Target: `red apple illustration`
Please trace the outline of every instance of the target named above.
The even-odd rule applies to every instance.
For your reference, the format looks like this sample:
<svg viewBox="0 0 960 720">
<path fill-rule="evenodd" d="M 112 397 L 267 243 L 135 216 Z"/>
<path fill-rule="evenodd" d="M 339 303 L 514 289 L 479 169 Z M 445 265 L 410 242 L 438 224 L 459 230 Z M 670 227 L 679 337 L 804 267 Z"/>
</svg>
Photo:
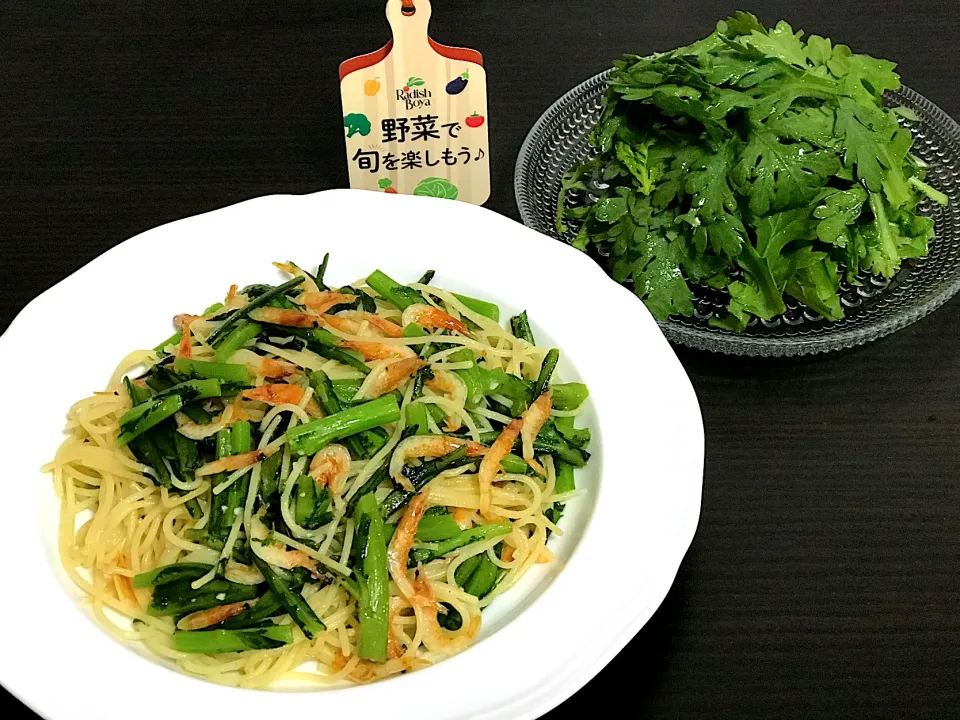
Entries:
<svg viewBox="0 0 960 720">
<path fill-rule="evenodd" d="M 465 124 L 471 128 L 475 128 L 479 127 L 484 124 L 485 118 L 477 113 L 473 113 L 473 114 L 465 119 Z"/>
</svg>

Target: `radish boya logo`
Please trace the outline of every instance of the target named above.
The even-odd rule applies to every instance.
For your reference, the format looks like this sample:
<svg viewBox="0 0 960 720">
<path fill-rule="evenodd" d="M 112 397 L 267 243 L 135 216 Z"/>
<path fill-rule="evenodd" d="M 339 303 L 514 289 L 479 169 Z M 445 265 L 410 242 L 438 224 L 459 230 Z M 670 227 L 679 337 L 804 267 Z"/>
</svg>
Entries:
<svg viewBox="0 0 960 720">
<path fill-rule="evenodd" d="M 411 76 L 403 87 L 404 88 L 396 90 L 396 94 L 397 100 L 405 102 L 405 109 L 410 110 L 420 108 L 429 107 L 431 104 L 432 93 L 428 90 L 424 88 L 425 82 L 421 77 Z"/>
</svg>

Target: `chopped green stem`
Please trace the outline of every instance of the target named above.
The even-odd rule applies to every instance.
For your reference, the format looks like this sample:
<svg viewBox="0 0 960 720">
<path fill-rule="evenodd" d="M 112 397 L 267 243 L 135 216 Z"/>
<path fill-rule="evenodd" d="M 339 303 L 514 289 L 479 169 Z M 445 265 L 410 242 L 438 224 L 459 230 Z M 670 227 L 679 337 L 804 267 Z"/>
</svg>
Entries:
<svg viewBox="0 0 960 720">
<path fill-rule="evenodd" d="M 295 514 L 295 519 L 298 524 L 307 529 L 312 530 L 316 529 L 330 521 L 334 515 L 329 510 L 331 495 L 329 489 L 325 487 L 319 490 L 316 481 L 308 475 L 301 475 L 296 479 Z"/>
<path fill-rule="evenodd" d="M 304 277 L 296 277 L 283 284 L 265 292 L 228 316 L 221 325 L 211 332 L 207 339 L 208 344 L 217 347 L 223 340 L 228 332 L 242 320 L 246 319 L 252 311 L 267 304 L 276 297 L 281 296 L 289 290 L 304 282 Z"/>
<path fill-rule="evenodd" d="M 203 409 L 199 403 L 188 403 L 182 408 L 182 412 L 193 422 L 199 424 L 209 424 L 213 419 L 211 415 Z"/>
<path fill-rule="evenodd" d="M 369 494 L 372 494 L 389 476 L 389 458 L 386 458 L 382 463 L 371 475 L 368 479 L 347 502 L 346 511 L 346 515 L 352 515 L 360 499 Z"/>
<path fill-rule="evenodd" d="M 216 626 L 222 629 L 239 629 L 257 626 L 269 619 L 286 613 L 285 609 L 277 596 L 272 591 L 268 591 L 254 603 L 240 614 L 233 617 Z"/>
<path fill-rule="evenodd" d="M 476 542 L 512 533 L 512 525 L 508 522 L 492 524 L 484 525 L 460 531 L 457 535 L 451 538 L 437 543 L 415 547 L 411 551 L 408 566 L 413 567 L 420 563 L 425 563 L 444 556 L 453 551 Z"/>
<path fill-rule="evenodd" d="M 552 408 L 559 410 L 574 410 L 580 407 L 587 398 L 589 394 L 587 386 L 581 383 L 563 383 L 551 385 L 553 393 Z"/>
<path fill-rule="evenodd" d="M 165 487 L 171 487 L 171 476 L 164 462 L 161 454 L 152 439 L 149 432 L 129 442 L 129 447 L 138 461 L 153 468 L 157 475 L 157 480 L 160 486 Z"/>
<path fill-rule="evenodd" d="M 467 457 L 467 447 L 464 445 L 449 453 L 434 460 L 425 462 L 416 467 L 405 466 L 402 472 L 414 488 L 413 493 L 398 487 L 387 496 L 381 504 L 381 510 L 383 517 L 388 518 L 404 506 L 431 480 L 445 470 L 473 462 L 477 459 Z"/>
<path fill-rule="evenodd" d="M 222 548 L 234 518 L 228 515 L 227 501 L 231 495 L 228 489 L 226 498 L 212 494 L 208 522 L 203 532 L 205 542 L 209 545 L 218 549 Z M 215 454 L 217 459 L 222 459 L 230 456 L 233 451 L 231 428 L 227 427 L 218 431 L 215 437 Z M 212 478 L 213 487 L 217 485 L 226 478 L 226 473 L 220 473 Z"/>
<path fill-rule="evenodd" d="M 430 334 L 420 326 L 414 323 L 409 323 L 402 329 L 403 336 L 408 338 L 417 337 L 425 337 Z"/>
<path fill-rule="evenodd" d="M 200 378 L 214 378 L 224 382 L 248 386 L 252 384 L 252 378 L 249 370 L 245 365 L 217 362 L 211 362 L 178 357 L 174 361 L 174 369 L 177 373 Z"/>
<path fill-rule="evenodd" d="M 485 382 L 482 376 L 482 371 L 476 364 L 475 358 L 471 350 L 465 348 L 452 354 L 449 358 L 450 362 L 468 362 L 472 363 L 470 368 L 454 371 L 463 382 L 466 390 L 466 406 L 471 409 L 477 407 L 483 403 L 485 392 Z"/>
<path fill-rule="evenodd" d="M 256 338 L 263 331 L 263 326 L 251 320 L 245 319 L 238 322 L 234 328 L 226 335 L 217 347 L 215 351 L 215 361 L 222 363 L 226 363 L 235 352 L 243 347 L 250 341 Z"/>
<path fill-rule="evenodd" d="M 342 412 L 343 404 L 335 389 L 334 384 L 323 371 L 312 371 L 308 376 L 310 384 L 314 391 L 314 396 L 327 416 Z M 372 430 L 345 438 L 344 443 L 354 458 L 365 459 L 375 454 L 376 450 L 370 453 L 371 448 L 380 449 L 383 439 L 377 431 Z M 359 388 L 358 382 L 351 398 Z"/>
<path fill-rule="evenodd" d="M 157 393 L 154 398 L 160 398 L 175 395 L 180 395 L 185 404 L 195 400 L 222 396 L 221 382 L 215 378 L 208 379 L 199 379 L 189 380 L 179 383 Z"/>
<path fill-rule="evenodd" d="M 455 572 L 455 581 L 461 588 L 465 585 L 481 562 L 483 558 L 483 554 L 479 554 L 470 557 L 459 565 Z"/>
<path fill-rule="evenodd" d="M 262 503 L 265 505 L 269 502 L 273 495 L 277 493 L 279 489 L 279 477 L 283 452 L 277 452 L 261 462 L 260 476 L 259 495 Z"/>
<path fill-rule="evenodd" d="M 483 598 L 495 587 L 499 572 L 498 566 L 483 552 L 480 562 L 463 587 L 464 591 L 479 598 Z"/>
<path fill-rule="evenodd" d="M 511 453 L 504 457 L 500 464 L 505 472 L 517 474 L 524 474 L 532 468 L 520 457 Z"/>
<path fill-rule="evenodd" d="M 561 436 L 542 430 L 533 443 L 535 452 L 551 454 L 575 467 L 583 467 L 589 458 L 589 453 L 570 444 Z M 492 444 L 500 434 L 494 431 L 481 433 L 480 437 L 483 444 Z M 519 439 L 514 446 L 514 450 L 521 450 L 521 443 Z"/>
<path fill-rule="evenodd" d="M 324 278 L 328 267 L 329 257 L 329 253 L 325 253 L 324 257 L 320 265 L 319 265 L 315 280 L 320 290 L 329 290 L 329 287 L 325 283 Z"/>
<path fill-rule="evenodd" d="M 239 421 L 231 425 L 231 450 L 234 455 L 252 451 L 252 427 L 250 421 Z"/>
<path fill-rule="evenodd" d="M 386 300 L 402 311 L 411 305 L 427 303 L 418 291 L 398 283 L 381 271 L 376 269 L 367 279 L 367 284 Z"/>
<path fill-rule="evenodd" d="M 438 542 L 448 540 L 459 535 L 463 531 L 453 518 L 452 514 L 446 512 L 444 513 L 426 516 L 422 518 L 417 528 L 416 539 L 422 542 Z"/>
<path fill-rule="evenodd" d="M 151 400 L 133 408 L 122 416 L 120 420 L 121 432 L 117 440 L 118 445 L 125 445 L 173 415 L 183 407 L 184 402 L 182 397 L 177 394 L 157 400 Z"/>
<path fill-rule="evenodd" d="M 360 624 L 360 637 L 358 643 L 358 653 L 361 658 L 383 663 L 387 658 L 389 615 L 389 577 L 386 542 L 384 534 L 384 524 L 374 495 L 370 493 L 363 496 L 357 504 L 353 515 L 359 542 L 360 528 L 364 529 L 361 548 L 358 553 L 358 561 L 354 568 L 359 588 L 358 613 Z"/>
<path fill-rule="evenodd" d="M 557 463 L 556 470 L 556 478 L 554 492 L 557 494 L 566 493 L 575 490 L 575 481 L 574 466 L 561 461 Z"/>
<path fill-rule="evenodd" d="M 159 344 L 153 349 L 155 353 L 160 354 L 165 353 L 165 348 L 170 345 L 179 345 L 182 338 L 182 332 L 176 332 L 164 341 Z"/>
<path fill-rule="evenodd" d="M 295 590 L 269 565 L 254 554 L 253 561 L 264 577 L 271 591 L 275 594 L 290 616 L 308 638 L 312 639 L 318 634 L 324 631 L 326 627 L 300 593 Z"/>
<path fill-rule="evenodd" d="M 340 412 L 293 428 L 286 433 L 287 443 L 293 453 L 297 455 L 312 455 L 330 443 L 366 430 L 397 421 L 400 415 L 400 409 L 395 396 L 389 395 L 347 409 Z"/>
<path fill-rule="evenodd" d="M 469 309 L 476 313 L 494 321 L 499 322 L 500 313 L 498 305 L 490 302 L 454 293 L 452 295 Z"/>
<path fill-rule="evenodd" d="M 305 341 L 309 350 L 325 358 L 335 360 L 358 370 L 364 374 L 368 374 L 371 370 L 359 353 L 351 350 L 346 350 L 338 347 L 339 338 L 323 328 L 305 329 L 282 328 L 285 334 L 291 334 Z"/>
<path fill-rule="evenodd" d="M 415 404 L 408 404 L 405 409 L 406 417 L 406 427 L 417 426 L 416 435 L 425 435 L 430 433 L 428 421 L 427 407 L 421 403 Z"/>
<path fill-rule="evenodd" d="M 511 327 L 513 335 L 518 338 L 523 339 L 531 345 L 536 345 L 526 310 L 511 318 Z"/>
<path fill-rule="evenodd" d="M 293 642 L 293 634 L 292 627 L 288 625 L 275 625 L 270 627 L 237 629 L 223 629 L 192 631 L 176 631 L 173 635 L 173 646 L 176 651 L 187 653 L 215 654 L 279 648 Z"/>
<path fill-rule="evenodd" d="M 534 386 L 533 398 L 536 399 L 546 391 L 554 371 L 559 360 L 559 350 L 553 347 L 547 354 L 542 364 L 540 372 Z"/>
<path fill-rule="evenodd" d="M 147 612 L 153 616 L 175 616 L 241 601 L 251 600 L 259 594 L 256 586 L 238 584 L 219 578 L 210 581 L 195 591 L 191 586 L 192 580 L 181 579 L 155 586 Z"/>
<path fill-rule="evenodd" d="M 207 564 L 195 563 L 177 563 L 163 566 L 141 573 L 133 577 L 132 583 L 134 588 L 139 589 L 153 587 L 171 582 L 184 580 L 192 582 L 200 578 L 210 570 L 211 566 Z"/>
</svg>

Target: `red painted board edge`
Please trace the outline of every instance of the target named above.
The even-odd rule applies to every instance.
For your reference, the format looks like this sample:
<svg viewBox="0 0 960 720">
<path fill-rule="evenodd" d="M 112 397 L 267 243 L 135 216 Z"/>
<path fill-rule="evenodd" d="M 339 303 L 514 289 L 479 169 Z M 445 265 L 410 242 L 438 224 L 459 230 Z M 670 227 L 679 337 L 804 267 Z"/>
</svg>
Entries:
<svg viewBox="0 0 960 720">
<path fill-rule="evenodd" d="M 364 55 L 358 56 L 345 60 L 339 67 L 339 77 L 341 82 L 348 75 L 354 72 L 377 64 L 386 58 L 393 46 L 392 38 L 388 43 L 378 50 Z"/>
<path fill-rule="evenodd" d="M 481 53 L 475 50 L 467 48 L 441 45 L 428 36 L 428 42 L 433 50 L 442 56 L 448 59 L 469 62 L 483 66 L 483 58 Z"/>
<path fill-rule="evenodd" d="M 340 81 L 353 72 L 375 65 L 385 59 L 393 47 L 392 38 L 388 43 L 378 50 L 364 55 L 354 57 L 344 61 L 339 67 L 339 77 Z M 483 66 L 483 58 L 481 53 L 473 49 L 448 46 L 440 44 L 428 37 L 428 41 L 432 49 L 443 57 L 453 60 L 468 62 Z"/>
</svg>

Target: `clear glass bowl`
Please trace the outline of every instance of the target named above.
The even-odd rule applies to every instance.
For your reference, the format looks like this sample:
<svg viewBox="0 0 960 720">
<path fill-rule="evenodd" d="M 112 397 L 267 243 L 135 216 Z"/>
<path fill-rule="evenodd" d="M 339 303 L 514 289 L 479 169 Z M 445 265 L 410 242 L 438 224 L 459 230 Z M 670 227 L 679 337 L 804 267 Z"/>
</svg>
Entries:
<svg viewBox="0 0 960 720">
<path fill-rule="evenodd" d="M 838 322 L 829 322 L 802 306 L 787 301 L 788 312 L 770 321 L 755 321 L 740 335 L 708 326 L 708 319 L 723 308 L 723 300 L 707 288 L 696 288 L 695 316 L 689 318 L 673 316 L 659 325 L 669 340 L 694 348 L 737 355 L 762 356 L 793 356 L 827 352 L 861 345 L 901 329 L 938 308 L 960 290 L 960 126 L 936 105 L 906 86 L 898 91 L 890 94 L 890 103 L 908 107 L 918 115 L 918 121 L 906 123 L 914 137 L 913 153 L 931 165 L 927 180 L 951 200 L 945 208 L 927 201 L 921 211 L 934 218 L 936 236 L 926 257 L 907 261 L 890 282 L 864 275 L 860 286 L 842 285 L 840 291 L 846 317 Z M 598 118 L 609 70 L 581 83 L 553 104 L 534 125 L 521 148 L 515 171 L 515 194 L 522 220 L 528 227 L 570 243 L 573 233 L 558 237 L 554 221 L 561 177 L 571 166 L 587 159 L 594 153 L 587 139 Z"/>
</svg>

